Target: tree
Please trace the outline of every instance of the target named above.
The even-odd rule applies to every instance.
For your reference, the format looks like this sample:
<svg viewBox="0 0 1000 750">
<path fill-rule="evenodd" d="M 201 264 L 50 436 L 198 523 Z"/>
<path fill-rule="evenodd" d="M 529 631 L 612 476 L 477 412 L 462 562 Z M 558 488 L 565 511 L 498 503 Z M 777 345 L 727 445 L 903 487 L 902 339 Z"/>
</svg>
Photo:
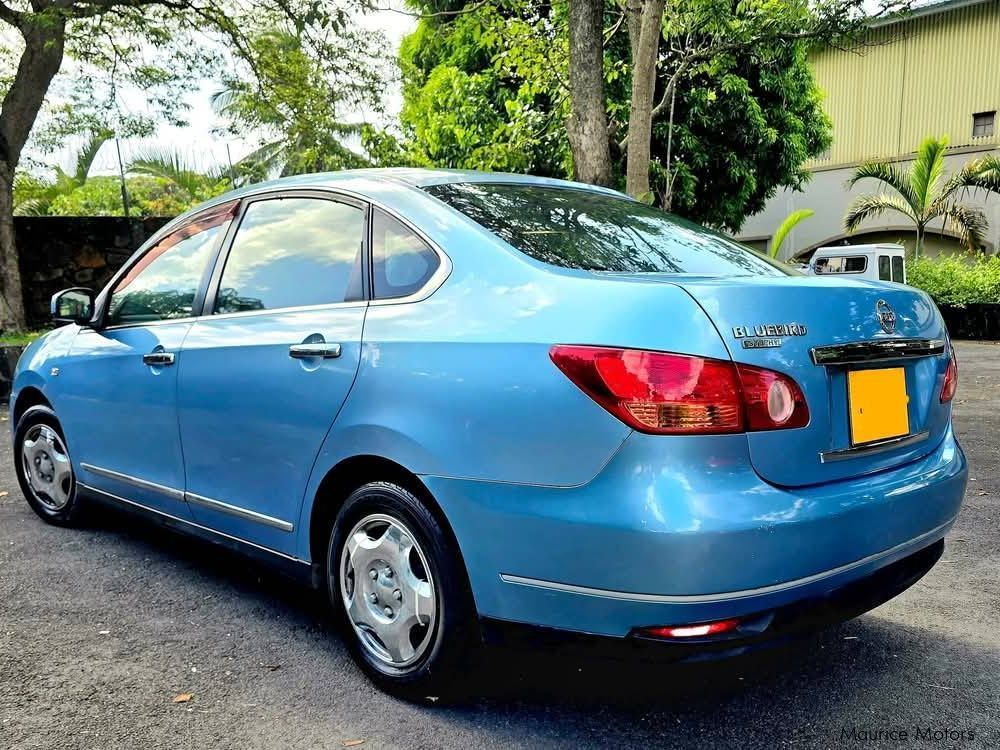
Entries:
<svg viewBox="0 0 1000 750">
<path fill-rule="evenodd" d="M 857 168 L 848 183 L 852 187 L 863 179 L 875 179 L 891 191 L 860 195 L 850 205 L 844 219 L 845 231 L 854 232 L 864 221 L 889 213 L 901 214 L 914 224 L 916 233 L 915 258 L 921 254 L 927 228 L 934 220 L 940 220 L 943 228 L 950 228 L 957 232 L 963 245 L 972 250 L 980 249 L 988 226 L 984 212 L 959 203 L 960 194 L 967 189 L 997 190 L 996 178 L 991 172 L 996 166 L 994 159 L 973 160 L 946 180 L 944 157 L 948 142 L 948 137 L 928 137 L 920 144 L 914 161 L 906 171 L 890 161 L 868 161 Z"/>
<path fill-rule="evenodd" d="M 129 209 L 131 217 L 170 217 L 179 215 L 211 195 L 193 198 L 175 183 L 165 178 L 140 175 L 127 177 L 126 182 L 129 199 Z M 86 184 L 66 194 L 58 196 L 50 205 L 47 215 L 58 216 L 124 216 L 120 178 L 116 176 L 94 176 L 89 179 Z M 228 183 L 219 183 L 219 193 L 228 188 Z"/>
<path fill-rule="evenodd" d="M 815 211 L 811 209 L 800 209 L 791 212 L 782 222 L 774 233 L 769 251 L 770 256 L 774 258 L 778 258 L 780 249 L 784 241 L 797 224 L 806 219 L 814 215 Z"/>
<path fill-rule="evenodd" d="M 0 326 L 8 330 L 24 328 L 25 319 L 13 224 L 13 186 L 22 153 L 65 56 L 77 59 L 91 77 L 98 70 L 110 78 L 112 96 L 118 78 L 131 80 L 147 91 L 151 106 L 172 115 L 180 108 L 182 84 L 217 61 L 220 41 L 234 58 L 245 61 L 252 72 L 255 68 L 255 52 L 245 31 L 269 20 L 289 26 L 312 40 L 312 47 L 337 62 L 350 16 L 346 9 L 321 0 L 230 0 L 221 3 L 214 0 L 0 0 L 0 25 L 18 39 L 18 60 L 12 75 L 0 84 L 3 98 L 0 108 L 0 288 L 4 305 L 0 311 Z"/>
<path fill-rule="evenodd" d="M 61 196 L 67 195 L 86 184 L 93 162 L 104 143 L 114 135 L 111 131 L 101 129 L 91 133 L 87 141 L 77 154 L 73 174 L 66 173 L 60 166 L 54 167 L 55 179 L 50 182 L 23 174 L 18 176 L 19 180 L 15 182 L 13 192 L 14 213 L 24 215 L 44 215 L 48 213 L 53 202 Z"/>
<path fill-rule="evenodd" d="M 571 90 L 578 93 L 571 99 L 571 111 L 566 125 L 568 137 L 574 154 L 573 177 L 579 181 L 606 186 L 612 184 L 612 166 L 605 101 L 603 35 L 604 0 L 569 0 L 569 85 Z"/>
<path fill-rule="evenodd" d="M 370 166 L 369 159 L 356 151 L 351 142 L 359 142 L 364 122 L 344 122 L 348 111 L 368 110 L 373 113 L 379 111 L 384 80 L 379 63 L 380 34 L 351 39 L 352 47 L 343 49 L 334 57 L 339 62 L 332 66 L 312 50 L 308 39 L 291 30 L 267 29 L 254 35 L 250 41 L 256 65 L 256 79 L 241 74 L 225 76 L 223 88 L 213 96 L 213 108 L 229 120 L 229 130 L 235 134 L 260 138 L 259 147 L 241 161 L 240 171 L 252 181 L 268 176 Z"/>
<path fill-rule="evenodd" d="M 404 137 L 397 148 L 390 148 L 382 136 L 378 153 L 399 160 L 394 163 L 568 176 L 572 169 L 564 124 L 570 114 L 565 93 L 566 61 L 566 4 L 542 4 L 519 0 L 443 4 L 436 0 L 415 0 L 416 7 L 423 12 L 415 30 L 403 40 L 400 51 L 403 97 L 400 119 Z M 366 145 L 370 152 L 374 139 L 368 137 Z"/>
<path fill-rule="evenodd" d="M 677 90 L 686 76 L 711 67 L 717 58 L 751 50 L 821 40 L 842 44 L 857 39 L 867 27 L 868 21 L 907 9 L 912 0 L 878 0 L 877 4 L 862 0 L 829 0 L 825 2 L 756 0 L 734 3 L 728 0 L 618 0 L 628 30 L 632 82 L 626 135 L 618 145 L 627 150 L 626 191 L 636 197 L 651 198 L 650 179 L 651 142 L 655 122 L 673 111 Z M 595 49 L 579 44 L 571 47 L 571 65 L 579 67 L 596 65 Z M 592 92 L 571 83 L 571 99 L 592 97 Z M 598 128 L 600 117 L 594 114 L 595 122 L 580 124 L 581 128 Z M 574 149 L 574 158 L 588 158 Z M 601 41 L 588 37 L 590 47 Z M 673 165 L 668 161 L 664 168 L 669 173 Z M 581 74 L 577 80 L 588 80 L 588 76 Z"/>
<path fill-rule="evenodd" d="M 199 171 L 193 165 L 187 164 L 181 154 L 166 150 L 153 150 L 140 155 L 129 162 L 127 169 L 128 174 L 150 177 L 165 185 L 170 185 L 181 200 L 185 201 L 188 207 L 218 195 L 235 186 L 231 176 L 223 167 L 217 167 L 206 172 Z"/>
<path fill-rule="evenodd" d="M 529 172 L 533 174 L 600 181 L 581 169 L 582 158 L 572 156 L 574 120 L 581 115 L 570 106 L 572 24 L 566 16 L 574 8 L 558 2 L 542 6 L 522 0 L 505 0 L 501 3 L 454 2 L 446 8 L 460 15 L 422 17 L 415 31 L 403 41 L 400 53 L 403 81 L 402 138 L 395 148 L 384 138 L 378 150 L 382 162 Z M 736 232 L 746 216 L 760 210 L 779 187 L 799 187 L 808 177 L 801 164 L 830 145 L 830 126 L 808 64 L 806 42 L 778 42 L 737 47 L 676 72 L 672 66 L 657 66 L 656 90 L 661 96 L 655 107 L 647 170 L 650 174 L 649 196 L 658 204 L 701 223 Z M 617 4 L 604 5 L 603 104 L 595 114 L 604 118 L 600 125 L 586 130 L 591 144 L 598 134 L 610 148 L 611 184 L 623 188 L 632 84 L 630 66 L 632 37 L 624 32 L 626 21 Z M 423 0 L 419 10 L 432 15 L 442 6 Z M 663 101 L 662 95 L 671 85 L 667 75 L 675 75 L 674 94 Z M 681 13 L 687 0 L 676 0 L 670 12 Z"/>
</svg>

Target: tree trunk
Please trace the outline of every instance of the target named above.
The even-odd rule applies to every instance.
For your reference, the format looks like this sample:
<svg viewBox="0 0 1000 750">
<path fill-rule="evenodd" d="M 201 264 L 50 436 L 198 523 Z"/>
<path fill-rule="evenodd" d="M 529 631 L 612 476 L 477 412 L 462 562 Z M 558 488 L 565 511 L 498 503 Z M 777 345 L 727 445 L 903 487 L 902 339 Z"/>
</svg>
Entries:
<svg viewBox="0 0 1000 750">
<path fill-rule="evenodd" d="M 0 108 L 0 295 L 4 299 L 0 309 L 0 328 L 6 331 L 21 331 L 26 325 L 22 284 L 13 224 L 13 179 L 20 157 L 52 80 L 58 71 L 63 58 L 65 35 L 65 22 L 60 16 L 49 16 L 40 21 L 23 20 L 19 29 L 25 44 L 16 73 Z"/>
<path fill-rule="evenodd" d="M 636 198 L 643 199 L 650 194 L 649 170 L 651 147 L 653 112 L 653 99 L 655 91 L 658 52 L 662 31 L 662 18 L 666 0 L 643 0 L 640 21 L 631 27 L 638 27 L 638 39 L 633 39 L 632 89 L 627 145 L 626 192 Z"/>
<path fill-rule="evenodd" d="M 573 156 L 575 179 L 591 184 L 610 185 L 612 181 L 612 170 L 604 85 L 603 54 L 603 0 L 569 0 L 569 76 L 571 112 L 566 126 Z"/>
</svg>

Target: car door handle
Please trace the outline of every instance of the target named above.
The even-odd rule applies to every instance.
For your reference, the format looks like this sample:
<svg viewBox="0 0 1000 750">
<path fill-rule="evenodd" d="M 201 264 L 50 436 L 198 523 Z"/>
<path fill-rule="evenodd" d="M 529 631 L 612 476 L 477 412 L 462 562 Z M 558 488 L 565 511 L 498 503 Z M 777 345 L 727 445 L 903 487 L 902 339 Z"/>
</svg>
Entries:
<svg viewBox="0 0 1000 750">
<path fill-rule="evenodd" d="M 143 363 L 150 366 L 160 367 L 173 365 L 175 361 L 175 354 L 171 352 L 159 351 L 154 351 L 143 355 Z"/>
<path fill-rule="evenodd" d="M 305 343 L 290 345 L 289 352 L 290 357 L 298 359 L 320 358 L 329 359 L 341 357 L 341 345 L 336 343 L 317 342 L 315 343 Z"/>
</svg>

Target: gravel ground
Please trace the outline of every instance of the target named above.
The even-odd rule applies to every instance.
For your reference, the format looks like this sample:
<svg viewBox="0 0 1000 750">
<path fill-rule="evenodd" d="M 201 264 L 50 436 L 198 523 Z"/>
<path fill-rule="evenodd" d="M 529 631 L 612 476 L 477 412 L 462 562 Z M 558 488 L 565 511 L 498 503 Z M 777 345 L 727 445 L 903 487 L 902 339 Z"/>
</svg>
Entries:
<svg viewBox="0 0 1000 750">
<path fill-rule="evenodd" d="M 1000 499 L 1000 346 L 960 343 L 961 384 L 956 426 L 971 463 L 973 482 L 941 562 L 926 578 L 895 600 L 862 617 L 795 646 L 721 664 L 669 668 L 633 662 L 564 662 L 549 654 L 493 649 L 486 660 L 484 696 L 463 706 L 425 707 L 402 703 L 376 692 L 353 666 L 314 595 L 244 558 L 115 513 L 102 514 L 84 531 L 47 527 L 30 512 L 15 484 L 7 438 L 0 441 L 0 685 L 0 748 L 296 748 L 721 747 L 1000 747 Z M 193 694 L 188 703 L 173 702 L 182 693 Z"/>
</svg>

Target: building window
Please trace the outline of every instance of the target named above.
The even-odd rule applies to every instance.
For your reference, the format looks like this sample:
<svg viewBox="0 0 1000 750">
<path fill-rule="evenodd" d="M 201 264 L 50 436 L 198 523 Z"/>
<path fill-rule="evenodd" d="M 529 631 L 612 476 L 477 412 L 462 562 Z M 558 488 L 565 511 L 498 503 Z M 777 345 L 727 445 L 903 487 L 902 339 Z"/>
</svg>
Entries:
<svg viewBox="0 0 1000 750">
<path fill-rule="evenodd" d="M 972 138 L 985 137 L 990 137 L 994 135 L 994 127 L 996 111 L 973 113 L 973 123 Z"/>
</svg>

